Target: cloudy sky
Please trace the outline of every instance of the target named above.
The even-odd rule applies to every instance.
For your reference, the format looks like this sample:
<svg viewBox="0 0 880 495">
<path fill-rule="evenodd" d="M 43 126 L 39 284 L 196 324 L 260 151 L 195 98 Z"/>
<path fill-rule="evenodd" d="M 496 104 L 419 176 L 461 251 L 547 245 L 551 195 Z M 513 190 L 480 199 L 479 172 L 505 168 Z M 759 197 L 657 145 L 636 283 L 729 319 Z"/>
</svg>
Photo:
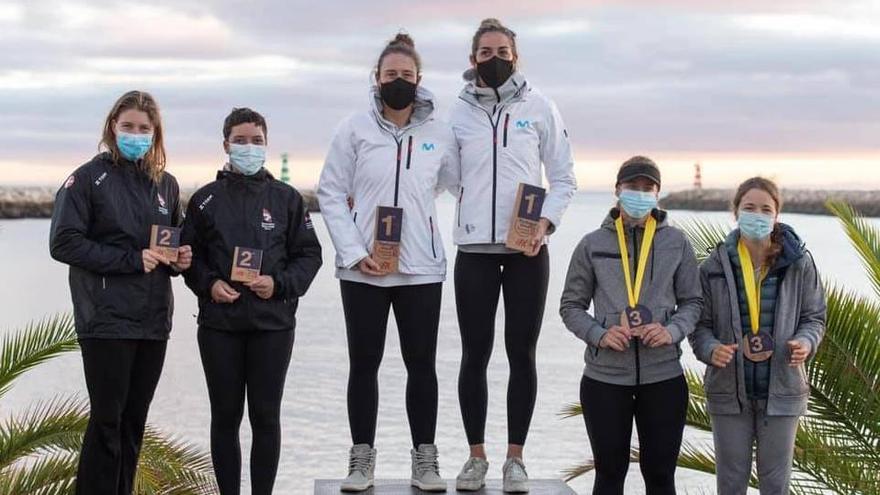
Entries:
<svg viewBox="0 0 880 495">
<path fill-rule="evenodd" d="M 689 184 L 695 162 L 702 162 L 708 185 L 727 185 L 758 172 L 776 178 L 787 186 L 880 188 L 880 2 L 873 0 L 800 1 L 796 0 L 653 0 L 509 2 L 492 0 L 396 1 L 269 1 L 183 0 L 165 1 L 1 0 L 0 17 L 0 112 L 7 127 L 0 134 L 0 183 L 60 183 L 68 173 L 95 153 L 103 118 L 116 97 L 129 88 L 152 91 L 163 110 L 171 170 L 184 185 L 204 184 L 223 161 L 221 127 L 224 116 L 233 106 L 251 106 L 269 119 L 270 168 L 277 168 L 280 152 L 290 151 L 295 182 L 313 186 L 335 124 L 349 113 L 366 107 L 370 70 L 385 41 L 403 28 L 413 36 L 424 60 L 424 82 L 447 108 L 459 91 L 473 31 L 483 17 L 496 16 L 517 31 L 523 74 L 559 104 L 575 145 L 578 177 L 583 188 L 606 189 L 617 164 L 636 152 L 658 159 L 672 188 Z"/>
</svg>

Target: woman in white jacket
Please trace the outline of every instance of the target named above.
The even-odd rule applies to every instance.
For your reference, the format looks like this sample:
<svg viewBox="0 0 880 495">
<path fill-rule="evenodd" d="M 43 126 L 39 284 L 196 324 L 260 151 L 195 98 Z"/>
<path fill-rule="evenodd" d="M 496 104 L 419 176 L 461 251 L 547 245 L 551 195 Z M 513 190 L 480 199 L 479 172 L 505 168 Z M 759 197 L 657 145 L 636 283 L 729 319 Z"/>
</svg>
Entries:
<svg viewBox="0 0 880 495">
<path fill-rule="evenodd" d="M 457 188 L 459 171 L 458 147 L 449 125 L 435 119 L 433 96 L 420 85 L 421 62 L 410 36 L 401 33 L 383 49 L 376 66 L 376 85 L 372 87 L 370 109 L 347 118 L 336 131 L 321 175 L 318 194 L 321 210 L 336 250 L 336 274 L 340 281 L 349 348 L 348 412 L 353 444 L 350 454 L 349 475 L 341 487 L 345 491 L 362 491 L 372 486 L 376 452 L 374 445 L 378 404 L 378 371 L 383 353 L 389 309 L 393 307 L 399 331 L 402 353 L 407 370 L 406 403 L 412 438 L 412 485 L 424 490 L 442 491 L 447 488 L 439 473 L 435 435 L 438 396 L 435 359 L 442 286 L 446 271 L 446 261 L 436 222 L 435 197 L 440 190 Z M 377 225 L 377 207 L 401 207 L 399 270 L 388 274 L 371 255 Z"/>
<path fill-rule="evenodd" d="M 535 403 L 537 385 L 535 354 L 545 304 L 550 264 L 544 238 L 557 227 L 576 189 L 572 154 L 564 124 L 554 103 L 529 85 L 516 69 L 518 60 L 515 33 L 494 19 L 484 20 L 472 39 L 471 69 L 465 73 L 466 84 L 452 112 L 451 121 L 461 154 L 461 178 L 454 238 L 459 249 L 455 266 L 455 292 L 463 352 L 459 378 L 459 400 L 471 455 L 458 477 L 457 488 L 461 490 L 478 490 L 483 486 L 488 465 L 483 444 L 487 410 L 487 387 L 486 370 L 493 346 L 495 317 L 499 294 L 503 289 L 505 312 L 505 343 L 510 369 L 507 399 L 508 438 L 508 458 L 503 467 L 504 491 L 511 492 L 528 492 L 528 480 L 522 459 L 522 453 Z M 505 245 L 519 183 L 542 186 L 544 173 L 549 183 L 538 228 L 524 253 L 508 249 Z"/>
</svg>

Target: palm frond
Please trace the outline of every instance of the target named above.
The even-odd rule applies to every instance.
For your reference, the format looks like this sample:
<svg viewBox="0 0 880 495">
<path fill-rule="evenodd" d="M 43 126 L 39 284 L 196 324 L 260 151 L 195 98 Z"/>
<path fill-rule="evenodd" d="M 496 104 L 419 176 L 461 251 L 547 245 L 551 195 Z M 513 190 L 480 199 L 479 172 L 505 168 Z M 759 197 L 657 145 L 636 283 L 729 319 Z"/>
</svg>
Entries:
<svg viewBox="0 0 880 495">
<path fill-rule="evenodd" d="M 47 402 L 37 403 L 24 413 L 0 423 L 0 470 L 10 466 L 36 453 L 58 450 L 75 453 L 79 450 L 84 432 L 88 422 L 87 403 L 77 398 L 60 398 Z"/>
<path fill-rule="evenodd" d="M 137 493 L 160 493 L 164 495 L 196 495 L 217 493 L 211 458 L 194 446 L 176 438 L 165 435 L 152 427 L 148 427 L 145 432 L 136 482 Z"/>
<path fill-rule="evenodd" d="M 73 495 L 77 468 L 77 454 L 60 452 L 55 454 L 42 457 L 31 463 L 7 468 L 0 471 L 0 495 Z"/>
<path fill-rule="evenodd" d="M 728 224 L 720 223 L 708 223 L 695 218 L 691 218 L 675 225 L 683 231 L 690 241 L 693 247 L 698 260 L 701 262 L 706 259 L 719 243 L 724 241 L 731 229 Z"/>
<path fill-rule="evenodd" d="M 829 210 L 837 216 L 857 253 L 861 258 L 866 271 L 874 287 L 877 296 L 880 297 L 880 229 L 858 213 L 851 205 L 838 201 L 829 201 L 826 205 Z"/>
<path fill-rule="evenodd" d="M 44 319 L 30 324 L 21 330 L 5 334 L 0 342 L 0 398 L 9 391 L 15 379 L 34 367 L 60 354 L 73 350 L 77 348 L 77 341 L 72 317 L 68 314 L 64 314 Z"/>
</svg>

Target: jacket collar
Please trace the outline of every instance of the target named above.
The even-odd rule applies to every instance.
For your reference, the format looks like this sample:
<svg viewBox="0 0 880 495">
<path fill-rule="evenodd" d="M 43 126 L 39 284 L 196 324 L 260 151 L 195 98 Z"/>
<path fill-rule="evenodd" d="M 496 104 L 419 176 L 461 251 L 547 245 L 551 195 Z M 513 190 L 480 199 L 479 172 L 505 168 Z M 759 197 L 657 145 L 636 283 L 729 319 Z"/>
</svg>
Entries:
<svg viewBox="0 0 880 495">
<path fill-rule="evenodd" d="M 396 124 L 392 123 L 383 116 L 383 104 L 380 92 L 379 86 L 374 84 L 370 90 L 371 110 L 378 124 L 385 129 L 395 134 L 401 131 L 405 131 L 433 119 L 433 115 L 435 110 L 435 99 L 433 93 L 420 85 L 417 88 L 415 101 L 413 105 L 413 111 L 408 124 L 402 128 L 398 128 Z"/>
<path fill-rule="evenodd" d="M 264 167 L 254 174 L 249 176 L 234 171 L 226 164 L 223 169 L 218 171 L 216 176 L 217 180 L 228 180 L 247 183 L 252 183 L 275 179 L 274 178 L 271 173 Z"/>
<path fill-rule="evenodd" d="M 781 223 L 779 225 L 782 231 L 783 247 L 782 251 L 771 270 L 772 272 L 786 268 L 794 264 L 801 259 L 805 255 L 806 251 L 805 243 L 803 241 L 790 225 Z M 728 253 L 736 253 L 736 247 L 740 237 L 740 229 L 735 229 L 728 234 L 725 240 L 718 248 L 727 250 Z"/>
<path fill-rule="evenodd" d="M 609 230 L 616 231 L 616 220 L 621 216 L 620 207 L 613 207 L 602 223 L 602 228 Z M 668 227 L 668 212 L 657 208 L 656 208 L 651 211 L 650 215 L 657 221 L 657 230 Z"/>
<path fill-rule="evenodd" d="M 464 73 L 464 77 L 466 84 L 460 94 L 460 98 L 474 105 L 491 108 L 492 106 L 513 101 L 522 97 L 529 91 L 529 86 L 527 81 L 521 73 L 516 72 L 500 87 L 496 89 L 485 87 L 478 87 L 476 81 L 477 77 L 475 69 L 470 69 Z"/>
</svg>

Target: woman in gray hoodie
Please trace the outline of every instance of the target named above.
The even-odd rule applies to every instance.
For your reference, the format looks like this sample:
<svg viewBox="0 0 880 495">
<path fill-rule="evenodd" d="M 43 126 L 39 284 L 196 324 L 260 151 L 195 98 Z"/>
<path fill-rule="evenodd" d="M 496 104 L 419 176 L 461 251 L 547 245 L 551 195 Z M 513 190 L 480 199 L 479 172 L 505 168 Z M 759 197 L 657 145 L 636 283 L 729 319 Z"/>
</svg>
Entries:
<svg viewBox="0 0 880 495">
<path fill-rule="evenodd" d="M 622 165 L 617 176 L 616 194 L 620 200 L 599 229 L 585 236 L 573 253 L 559 310 L 567 328 L 588 344 L 585 354 L 586 363 L 581 384 L 581 400 L 596 467 L 594 494 L 623 494 L 625 477 L 629 466 L 633 418 L 637 427 L 641 453 L 640 466 L 649 495 L 675 493 L 674 475 L 684 427 L 688 396 L 687 386 L 679 360 L 681 355 L 680 344 L 693 330 L 701 311 L 701 296 L 698 267 L 692 247 L 683 232 L 667 224 L 667 213 L 656 208 L 661 183 L 659 168 L 646 157 L 634 157 Z M 592 315 L 586 312 L 593 305 Z"/>
<path fill-rule="evenodd" d="M 809 390 L 803 363 L 815 354 L 825 330 L 825 302 L 824 293 L 812 256 L 791 227 L 777 221 L 782 202 L 778 187 L 769 180 L 757 177 L 740 184 L 733 203 L 738 226 L 711 254 L 700 269 L 704 303 L 701 317 L 695 331 L 689 338 L 697 358 L 706 363 L 705 388 L 712 422 L 717 464 L 717 493 L 721 495 L 746 494 L 752 466 L 752 450 L 755 443 L 760 494 L 765 495 L 788 494 L 798 418 L 806 412 Z"/>
</svg>

